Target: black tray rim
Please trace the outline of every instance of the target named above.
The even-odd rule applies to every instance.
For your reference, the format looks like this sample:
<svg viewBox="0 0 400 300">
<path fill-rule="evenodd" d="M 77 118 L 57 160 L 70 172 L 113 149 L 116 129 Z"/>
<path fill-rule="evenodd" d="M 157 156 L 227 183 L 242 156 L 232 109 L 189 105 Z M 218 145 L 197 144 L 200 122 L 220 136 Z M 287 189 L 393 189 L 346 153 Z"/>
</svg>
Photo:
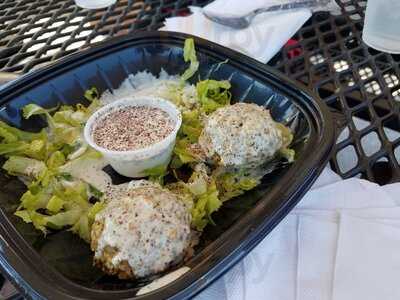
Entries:
<svg viewBox="0 0 400 300">
<path fill-rule="evenodd" d="M 335 139 L 335 131 L 333 120 L 325 104 L 302 86 L 273 69 L 245 55 L 203 39 L 182 33 L 162 31 L 147 31 L 111 39 L 94 47 L 66 57 L 53 64 L 27 74 L 0 89 L 0 105 L 3 105 L 16 96 L 58 75 L 74 68 L 85 62 L 91 61 L 123 48 L 145 43 L 168 43 L 182 46 L 185 38 L 194 37 L 197 50 L 224 61 L 228 56 L 230 64 L 262 81 L 266 81 L 276 89 L 292 98 L 302 102 L 300 108 L 308 118 L 312 117 L 312 129 L 317 136 L 310 138 L 301 161 L 296 162 L 281 179 L 281 185 L 288 187 L 283 191 L 277 186 L 273 187 L 270 192 L 259 201 L 268 198 L 270 202 L 275 204 L 274 210 L 264 222 L 255 227 L 248 224 L 254 218 L 254 209 L 249 212 L 213 243 L 202 251 L 201 258 L 202 262 L 177 280 L 151 293 L 135 297 L 130 289 L 118 291 L 106 291 L 87 288 L 73 282 L 48 265 L 22 238 L 2 211 L 0 211 L 0 268 L 27 298 L 86 299 L 109 299 L 110 297 L 122 299 L 163 299 L 167 298 L 178 299 L 188 298 L 198 293 L 213 281 L 222 275 L 241 259 L 263 239 L 289 212 L 298 202 L 316 179 L 328 161 Z M 248 236 L 238 246 L 234 240 L 225 237 L 235 230 L 238 235 Z M 258 203 L 256 209 L 262 209 Z"/>
</svg>

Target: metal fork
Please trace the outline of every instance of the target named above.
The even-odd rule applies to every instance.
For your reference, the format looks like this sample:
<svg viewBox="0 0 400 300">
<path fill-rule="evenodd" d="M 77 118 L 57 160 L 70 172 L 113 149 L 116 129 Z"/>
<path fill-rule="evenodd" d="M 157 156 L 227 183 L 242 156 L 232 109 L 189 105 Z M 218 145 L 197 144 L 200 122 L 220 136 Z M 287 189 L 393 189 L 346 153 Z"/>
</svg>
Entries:
<svg viewBox="0 0 400 300">
<path fill-rule="evenodd" d="M 280 4 L 271 6 L 267 8 L 260 8 L 253 11 L 243 16 L 239 17 L 229 17 L 219 16 L 203 11 L 204 16 L 216 23 L 236 29 L 243 29 L 249 27 L 254 17 L 260 14 L 268 12 L 273 12 L 282 10 L 286 10 L 304 8 L 310 8 L 315 7 L 319 5 L 324 5 L 328 4 L 331 0 L 307 0 L 305 1 L 300 1 L 292 3 Z"/>
</svg>

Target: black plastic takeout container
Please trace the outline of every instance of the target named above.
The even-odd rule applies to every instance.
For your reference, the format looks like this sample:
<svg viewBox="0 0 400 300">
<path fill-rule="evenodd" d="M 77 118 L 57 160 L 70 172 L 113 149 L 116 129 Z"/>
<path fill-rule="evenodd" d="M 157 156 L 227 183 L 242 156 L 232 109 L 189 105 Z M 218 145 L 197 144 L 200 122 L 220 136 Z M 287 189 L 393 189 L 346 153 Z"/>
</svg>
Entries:
<svg viewBox="0 0 400 300">
<path fill-rule="evenodd" d="M 260 186 L 241 197 L 229 201 L 213 216 L 216 226 L 211 225 L 206 228 L 194 257 L 185 264 L 192 269 L 173 282 L 153 292 L 140 296 L 135 296 L 138 288 L 148 283 L 151 279 L 132 282 L 104 276 L 91 265 L 91 254 L 88 246 L 77 237 L 65 231 L 48 235 L 45 240 L 30 224 L 25 224 L 12 214 L 25 187 L 15 179 L 1 173 L 0 180 L 1 187 L 0 198 L 0 264 L 2 270 L 27 298 L 70 299 L 143 299 L 188 298 L 196 294 L 229 269 L 262 240 L 288 213 L 310 187 L 328 160 L 335 134 L 332 119 L 325 105 L 289 79 L 257 61 L 231 50 L 204 40 L 194 38 L 201 69 L 196 78 L 228 79 L 231 83 L 234 101 L 256 102 L 269 108 L 275 120 L 285 123 L 293 129 L 295 137 L 294 147 L 297 154 L 295 163 L 267 175 Z M 163 67 L 169 74 L 180 74 L 188 66 L 183 63 L 183 43 L 187 35 L 170 32 L 143 32 L 113 40 L 64 59 L 51 66 L 24 76 L 0 90 L 0 119 L 27 130 L 37 130 L 46 124 L 39 119 L 22 120 L 20 108 L 28 103 L 35 102 L 46 107 L 52 107 L 60 103 L 74 103 L 85 102 L 83 92 L 94 85 L 100 92 L 117 88 L 130 73 L 146 70 L 157 75 Z"/>
</svg>

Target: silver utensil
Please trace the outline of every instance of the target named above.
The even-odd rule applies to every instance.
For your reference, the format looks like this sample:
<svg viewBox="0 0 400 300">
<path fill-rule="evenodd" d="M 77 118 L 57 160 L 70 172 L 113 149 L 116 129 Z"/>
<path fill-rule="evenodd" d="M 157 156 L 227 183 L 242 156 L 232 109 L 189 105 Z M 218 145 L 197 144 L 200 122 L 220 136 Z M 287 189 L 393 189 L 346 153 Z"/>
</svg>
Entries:
<svg viewBox="0 0 400 300">
<path fill-rule="evenodd" d="M 270 12 L 303 8 L 310 8 L 322 5 L 328 4 L 331 0 L 308 0 L 306 1 L 301 1 L 290 3 L 274 5 L 267 8 L 260 8 L 253 11 L 243 16 L 239 17 L 229 17 L 219 16 L 203 11 L 204 16 L 216 23 L 236 29 L 243 29 L 249 27 L 249 26 L 254 18 L 256 16 L 263 13 Z"/>
</svg>

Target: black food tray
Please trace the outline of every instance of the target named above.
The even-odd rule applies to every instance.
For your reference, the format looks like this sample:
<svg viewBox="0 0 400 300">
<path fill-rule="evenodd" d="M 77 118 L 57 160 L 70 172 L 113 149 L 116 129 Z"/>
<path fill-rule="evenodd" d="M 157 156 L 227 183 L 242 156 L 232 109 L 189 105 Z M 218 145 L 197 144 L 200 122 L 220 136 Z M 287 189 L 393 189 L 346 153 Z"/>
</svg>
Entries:
<svg viewBox="0 0 400 300">
<path fill-rule="evenodd" d="M 231 80 L 233 100 L 259 103 L 270 109 L 275 120 L 285 123 L 293 129 L 295 137 L 296 162 L 290 166 L 275 171 L 265 177 L 261 185 L 247 194 L 227 202 L 213 217 L 217 225 L 206 228 L 194 257 L 185 264 L 192 269 L 177 280 L 151 293 L 135 297 L 138 289 L 151 280 L 125 281 L 103 275 L 91 265 L 92 255 L 88 246 L 77 237 L 66 231 L 51 234 L 45 239 L 28 224 L 23 224 L 13 213 L 25 188 L 17 179 L 0 174 L 1 191 L 0 196 L 0 267 L 26 298 L 69 299 L 144 299 L 187 298 L 196 294 L 238 262 L 270 232 L 295 205 L 310 187 L 327 162 L 334 143 L 335 132 L 331 116 L 323 103 L 303 90 L 298 84 L 257 61 L 231 50 L 204 40 L 195 38 L 200 67 L 198 76 L 202 79 L 209 78 Z M 183 64 L 182 53 L 183 42 L 187 35 L 170 32 L 143 32 L 109 41 L 99 46 L 68 57 L 45 69 L 28 74 L 0 90 L 0 119 L 27 130 L 38 130 L 46 124 L 33 120 L 22 120 L 20 107 L 32 102 L 51 108 L 60 103 L 68 104 L 84 102 L 83 92 L 94 85 L 101 92 L 118 87 L 128 74 L 146 70 L 158 75 L 162 68 L 171 74 L 180 74 L 187 66 Z"/>
</svg>

